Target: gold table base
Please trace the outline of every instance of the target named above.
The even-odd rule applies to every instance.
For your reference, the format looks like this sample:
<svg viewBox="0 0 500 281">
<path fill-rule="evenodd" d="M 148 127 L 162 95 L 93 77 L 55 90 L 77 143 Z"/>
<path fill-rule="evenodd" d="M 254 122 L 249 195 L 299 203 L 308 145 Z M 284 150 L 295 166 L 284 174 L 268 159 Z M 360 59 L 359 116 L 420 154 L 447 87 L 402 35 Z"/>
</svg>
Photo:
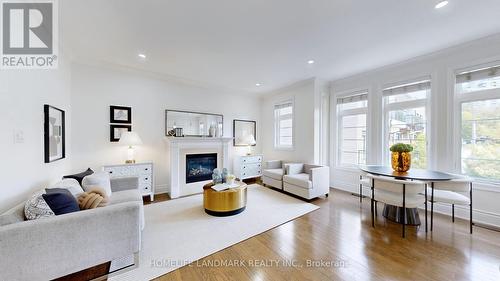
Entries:
<svg viewBox="0 0 500 281">
<path fill-rule="evenodd" d="M 246 208 L 247 198 L 247 185 L 242 182 L 236 182 L 241 186 L 234 188 L 230 189 L 221 191 L 216 191 L 212 189 L 213 183 L 208 184 L 203 187 L 204 191 L 204 204 L 205 212 L 211 215 L 218 216 L 229 216 L 238 214 L 242 212 Z"/>
</svg>

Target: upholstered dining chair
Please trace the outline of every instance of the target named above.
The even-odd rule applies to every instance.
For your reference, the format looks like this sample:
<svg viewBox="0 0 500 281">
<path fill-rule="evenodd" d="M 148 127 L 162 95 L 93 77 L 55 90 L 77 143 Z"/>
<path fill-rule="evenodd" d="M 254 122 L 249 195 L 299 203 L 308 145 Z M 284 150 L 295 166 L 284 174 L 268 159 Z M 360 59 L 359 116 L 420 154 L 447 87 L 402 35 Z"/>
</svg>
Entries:
<svg viewBox="0 0 500 281">
<path fill-rule="evenodd" d="M 434 203 L 440 203 L 451 204 L 452 208 L 452 221 L 454 224 L 455 218 L 455 205 L 469 206 L 469 221 L 470 233 L 472 234 L 473 230 L 472 207 L 472 180 L 469 178 L 460 176 L 460 178 L 448 181 L 436 182 L 432 182 L 428 188 L 427 193 L 431 196 L 430 200 L 431 204 L 431 224 L 430 229 L 433 230 L 433 215 Z"/>
<path fill-rule="evenodd" d="M 359 178 L 359 197 L 360 203 L 362 203 L 363 195 L 363 189 L 364 187 L 372 189 L 371 188 L 372 181 L 372 177 L 370 174 L 363 172 L 361 172 Z"/>
<path fill-rule="evenodd" d="M 405 234 L 407 215 L 406 208 L 416 208 L 424 203 L 425 207 L 426 223 L 427 221 L 427 206 L 425 197 L 419 193 L 425 192 L 425 183 L 418 181 L 409 181 L 377 176 L 372 176 L 371 192 L 372 191 L 371 205 L 372 227 L 375 227 L 374 208 L 375 201 L 403 208 L 403 212 L 401 212 L 402 230 L 402 237 L 405 238 Z"/>
</svg>

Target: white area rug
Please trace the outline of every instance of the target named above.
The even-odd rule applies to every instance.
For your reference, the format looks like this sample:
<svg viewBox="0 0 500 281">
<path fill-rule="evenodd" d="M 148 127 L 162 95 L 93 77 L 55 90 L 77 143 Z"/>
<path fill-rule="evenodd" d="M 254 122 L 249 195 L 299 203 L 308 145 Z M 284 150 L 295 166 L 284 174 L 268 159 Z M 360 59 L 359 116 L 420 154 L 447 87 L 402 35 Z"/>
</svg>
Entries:
<svg viewBox="0 0 500 281">
<path fill-rule="evenodd" d="M 214 217 L 205 213 L 203 207 L 203 198 L 202 194 L 145 206 L 146 227 L 143 233 L 143 241 L 139 267 L 111 278 L 109 280 L 149 280 L 160 276 L 247 239 L 315 210 L 319 207 L 255 184 L 248 187 L 247 207 L 245 211 L 237 215 L 229 217 Z"/>
</svg>

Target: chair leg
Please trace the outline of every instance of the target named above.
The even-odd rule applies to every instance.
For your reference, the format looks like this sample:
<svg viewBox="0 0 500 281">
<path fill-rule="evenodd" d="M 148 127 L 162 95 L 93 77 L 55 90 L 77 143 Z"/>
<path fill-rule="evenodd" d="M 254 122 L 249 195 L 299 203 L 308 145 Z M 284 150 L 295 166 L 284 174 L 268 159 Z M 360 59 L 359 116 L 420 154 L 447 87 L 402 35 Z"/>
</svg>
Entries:
<svg viewBox="0 0 500 281">
<path fill-rule="evenodd" d="M 371 211 L 372 223 L 372 227 L 375 227 L 374 209 L 374 179 L 372 179 L 372 184 L 371 191 L 372 189 L 371 204 Z"/>
<path fill-rule="evenodd" d="M 425 230 L 427 234 L 428 231 L 428 210 L 427 193 L 427 183 L 425 186 Z"/>
<path fill-rule="evenodd" d="M 377 206 L 378 201 L 375 201 L 375 216 L 378 217 L 378 204 Z"/>
<path fill-rule="evenodd" d="M 452 221 L 454 224 L 455 220 L 455 208 L 453 203 L 452 205 Z"/>
<path fill-rule="evenodd" d="M 372 197 L 371 202 L 371 217 L 372 227 L 374 227 L 374 201 Z"/>
<path fill-rule="evenodd" d="M 431 224 L 430 229 L 432 233 L 433 230 L 433 212 L 434 196 L 434 184 L 432 181 L 431 186 Z"/>
<path fill-rule="evenodd" d="M 470 234 L 474 233 L 473 232 L 473 220 L 472 215 L 473 217 L 472 201 L 472 189 L 473 185 L 471 181 L 470 186 Z"/>
<path fill-rule="evenodd" d="M 363 196 L 362 189 L 362 185 L 360 185 L 360 190 L 359 195 L 360 199 L 360 203 L 362 203 Z"/>
<path fill-rule="evenodd" d="M 403 184 L 403 210 L 402 229 L 402 237 L 405 238 L 405 234 L 406 218 L 406 207 L 405 200 L 406 186 L 407 185 Z"/>
</svg>

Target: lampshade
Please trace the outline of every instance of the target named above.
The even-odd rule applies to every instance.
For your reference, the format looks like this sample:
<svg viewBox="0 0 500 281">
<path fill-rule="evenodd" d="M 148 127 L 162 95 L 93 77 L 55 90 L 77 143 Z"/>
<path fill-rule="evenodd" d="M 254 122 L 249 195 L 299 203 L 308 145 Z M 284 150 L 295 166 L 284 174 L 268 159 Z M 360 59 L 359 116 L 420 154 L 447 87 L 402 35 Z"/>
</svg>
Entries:
<svg viewBox="0 0 500 281">
<path fill-rule="evenodd" d="M 247 145 L 251 146 L 256 144 L 256 142 L 255 138 L 253 134 L 249 134 L 251 135 L 245 135 L 245 137 L 243 139 L 243 143 L 245 143 Z"/>
<path fill-rule="evenodd" d="M 142 141 L 136 132 L 123 132 L 121 135 L 119 142 L 119 144 L 130 146 L 142 145 Z"/>
</svg>

